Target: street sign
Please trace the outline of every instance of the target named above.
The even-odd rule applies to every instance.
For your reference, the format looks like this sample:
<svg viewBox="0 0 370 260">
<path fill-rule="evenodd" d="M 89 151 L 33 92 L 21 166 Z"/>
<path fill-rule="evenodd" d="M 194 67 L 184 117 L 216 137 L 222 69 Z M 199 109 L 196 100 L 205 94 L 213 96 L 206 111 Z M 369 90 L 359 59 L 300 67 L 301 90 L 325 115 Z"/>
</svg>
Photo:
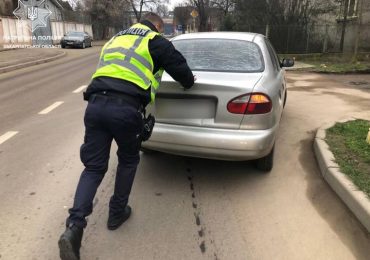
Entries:
<svg viewBox="0 0 370 260">
<path fill-rule="evenodd" d="M 194 18 L 198 17 L 199 14 L 198 13 L 195 9 L 191 11 L 193 12 L 190 13 L 190 15 Z"/>
</svg>

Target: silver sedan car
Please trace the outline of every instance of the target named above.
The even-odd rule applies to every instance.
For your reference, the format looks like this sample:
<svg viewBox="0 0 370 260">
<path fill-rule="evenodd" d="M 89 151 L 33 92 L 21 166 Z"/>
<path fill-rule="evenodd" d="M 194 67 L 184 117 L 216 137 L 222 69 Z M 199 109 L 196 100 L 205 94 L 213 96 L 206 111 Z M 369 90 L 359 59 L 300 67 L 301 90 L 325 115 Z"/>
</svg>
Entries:
<svg viewBox="0 0 370 260">
<path fill-rule="evenodd" d="M 264 171 L 270 171 L 273 165 L 274 145 L 287 95 L 284 67 L 294 66 L 294 60 L 284 59 L 281 63 L 267 38 L 260 34 L 232 32 L 212 32 L 206 33 L 183 34 L 172 39 L 173 44 L 184 56 L 197 79 L 195 84 L 190 90 L 185 90 L 167 74 L 163 76 L 161 86 L 157 94 L 155 103 L 149 107 L 149 112 L 155 115 L 156 122 L 151 139 L 142 144 L 143 151 L 153 150 L 185 156 L 237 161 L 248 160 L 255 160 L 257 168 Z"/>
</svg>

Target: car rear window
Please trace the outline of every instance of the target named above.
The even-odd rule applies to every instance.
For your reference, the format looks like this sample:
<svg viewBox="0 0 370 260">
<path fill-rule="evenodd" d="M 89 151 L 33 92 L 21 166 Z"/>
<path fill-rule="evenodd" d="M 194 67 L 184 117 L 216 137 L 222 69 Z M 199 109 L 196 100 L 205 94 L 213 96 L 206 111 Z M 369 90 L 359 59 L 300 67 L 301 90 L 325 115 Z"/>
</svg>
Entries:
<svg viewBox="0 0 370 260">
<path fill-rule="evenodd" d="M 173 41 L 175 48 L 181 52 L 186 59 L 191 69 L 195 71 L 208 71 L 231 72 L 260 72 L 264 70 L 264 64 L 260 48 L 255 43 L 241 40 L 227 39 L 187 39 L 185 40 L 177 40 Z"/>
</svg>

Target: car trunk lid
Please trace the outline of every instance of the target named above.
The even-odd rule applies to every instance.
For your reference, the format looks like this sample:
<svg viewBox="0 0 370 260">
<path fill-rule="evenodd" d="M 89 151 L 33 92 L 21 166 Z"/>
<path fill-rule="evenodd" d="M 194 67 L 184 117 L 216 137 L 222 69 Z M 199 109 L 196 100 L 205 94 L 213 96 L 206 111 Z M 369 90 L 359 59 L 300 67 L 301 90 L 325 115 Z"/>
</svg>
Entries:
<svg viewBox="0 0 370 260">
<path fill-rule="evenodd" d="M 263 73 L 238 73 L 218 72 L 196 71 L 194 73 L 197 79 L 194 86 L 190 90 L 185 90 L 180 84 L 172 79 L 168 74 L 164 73 L 159 90 L 156 96 L 156 101 L 148 107 L 148 112 L 154 114 L 157 122 L 171 124 L 208 127 L 213 128 L 213 127 L 229 129 L 239 129 L 243 116 L 239 114 L 232 114 L 227 111 L 227 105 L 230 100 L 240 95 L 253 92 L 254 87 L 261 78 Z"/>
</svg>

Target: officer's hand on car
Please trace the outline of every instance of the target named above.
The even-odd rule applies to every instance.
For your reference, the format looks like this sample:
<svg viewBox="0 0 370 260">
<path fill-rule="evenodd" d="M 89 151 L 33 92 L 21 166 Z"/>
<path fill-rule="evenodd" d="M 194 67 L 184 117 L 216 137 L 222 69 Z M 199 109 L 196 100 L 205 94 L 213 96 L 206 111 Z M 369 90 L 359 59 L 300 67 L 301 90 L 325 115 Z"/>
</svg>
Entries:
<svg viewBox="0 0 370 260">
<path fill-rule="evenodd" d="M 193 75 L 194 79 L 194 83 L 197 79 L 196 75 Z M 187 88 L 183 87 L 184 91 L 188 90 L 192 87 Z"/>
</svg>

